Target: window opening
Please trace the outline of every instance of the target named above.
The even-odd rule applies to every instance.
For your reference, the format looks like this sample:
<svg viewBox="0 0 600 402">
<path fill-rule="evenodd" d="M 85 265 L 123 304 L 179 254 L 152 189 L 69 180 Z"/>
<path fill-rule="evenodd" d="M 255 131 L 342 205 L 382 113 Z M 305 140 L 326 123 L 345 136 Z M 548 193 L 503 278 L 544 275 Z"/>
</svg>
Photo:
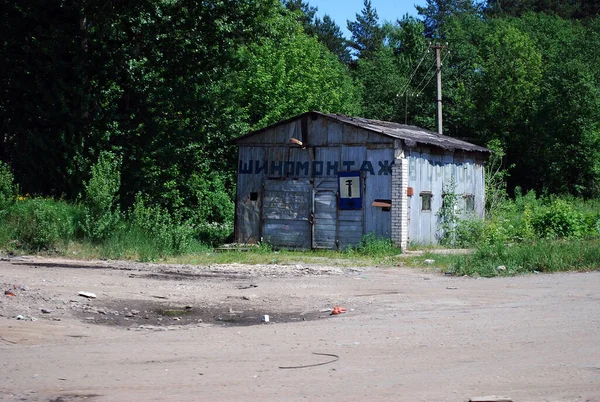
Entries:
<svg viewBox="0 0 600 402">
<path fill-rule="evenodd" d="M 463 196 L 463 197 L 465 201 L 465 210 L 468 212 L 473 212 L 475 209 L 475 204 L 474 195 L 472 194 L 467 194 Z"/>
<path fill-rule="evenodd" d="M 421 207 L 421 211 L 431 211 L 431 205 L 432 193 L 430 192 L 422 192 L 420 193 L 421 199 L 421 203 L 422 203 Z"/>
<path fill-rule="evenodd" d="M 258 197 L 258 193 L 256 192 L 251 192 L 250 195 L 250 201 L 257 201 Z"/>
</svg>

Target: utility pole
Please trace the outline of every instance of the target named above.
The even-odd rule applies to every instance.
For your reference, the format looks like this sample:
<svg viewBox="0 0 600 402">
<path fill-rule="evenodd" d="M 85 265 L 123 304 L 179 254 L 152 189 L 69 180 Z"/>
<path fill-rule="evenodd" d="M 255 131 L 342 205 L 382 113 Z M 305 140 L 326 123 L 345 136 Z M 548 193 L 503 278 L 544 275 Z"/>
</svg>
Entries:
<svg viewBox="0 0 600 402">
<path fill-rule="evenodd" d="M 435 49 L 436 55 L 436 64 L 437 86 L 437 120 L 438 134 L 442 134 L 442 92 L 441 69 L 441 50 L 447 46 L 441 46 L 438 42 L 436 45 L 431 45 L 430 48 Z"/>
</svg>

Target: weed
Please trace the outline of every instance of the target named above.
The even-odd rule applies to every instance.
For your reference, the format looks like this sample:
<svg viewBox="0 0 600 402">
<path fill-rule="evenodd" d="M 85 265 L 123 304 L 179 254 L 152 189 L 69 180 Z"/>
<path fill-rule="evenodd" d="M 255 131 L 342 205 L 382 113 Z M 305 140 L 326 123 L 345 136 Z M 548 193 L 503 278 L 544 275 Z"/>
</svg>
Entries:
<svg viewBox="0 0 600 402">
<path fill-rule="evenodd" d="M 229 221 L 224 223 L 210 222 L 201 222 L 196 225 L 196 238 L 203 243 L 215 246 L 225 243 L 228 240 L 232 238 L 233 230 L 233 222 Z"/>
<path fill-rule="evenodd" d="M 539 240 L 539 241 L 510 245 L 505 245 L 500 243 L 482 246 L 472 255 L 455 258 L 452 264 L 454 273 L 458 275 L 479 275 L 487 277 L 502 275 L 511 275 L 536 272 L 549 272 L 596 269 L 600 267 L 600 241 L 596 240 L 581 241 L 549 240 Z"/>
<path fill-rule="evenodd" d="M 142 196 L 138 194 L 134 207 L 129 216 L 131 225 L 142 231 L 152 239 L 151 244 L 156 247 L 158 255 L 163 256 L 175 254 L 181 254 L 187 251 L 194 241 L 194 228 L 189 221 L 184 221 L 172 215 L 166 210 L 158 206 L 154 207 L 147 206 Z"/>
<path fill-rule="evenodd" d="M 363 236 L 360 243 L 356 247 L 347 249 L 346 252 L 350 254 L 355 253 L 363 256 L 376 257 L 381 257 L 400 254 L 401 250 L 393 243 L 391 239 L 377 236 L 372 232 Z"/>
<path fill-rule="evenodd" d="M 455 245 L 456 239 L 456 231 L 459 220 L 457 211 L 458 197 L 456 193 L 456 187 L 454 175 L 452 175 L 448 184 L 443 187 L 442 204 L 439 210 L 436 214 L 437 218 L 438 232 L 439 230 L 438 238 L 441 244 L 451 246 Z"/>
<path fill-rule="evenodd" d="M 0 211 L 8 207 L 14 203 L 17 192 L 17 188 L 14 182 L 14 177 L 10 169 L 11 168 L 0 160 Z"/>
<path fill-rule="evenodd" d="M 21 248 L 31 251 L 48 250 L 54 250 L 60 245 L 64 245 L 73 239 L 82 213 L 76 206 L 68 204 L 66 202 L 43 198 L 32 198 L 16 203 L 9 208 L 5 217 L 5 228 L 2 232 L 4 237 L 16 241 Z"/>
<path fill-rule="evenodd" d="M 85 197 L 84 204 L 85 212 L 82 222 L 82 228 L 84 233 L 87 238 L 94 242 L 99 242 L 107 238 L 116 228 L 120 221 L 120 217 L 118 201 L 118 193 L 120 186 L 120 172 L 121 160 L 113 154 L 109 152 L 102 152 L 99 157 L 98 161 L 91 169 L 91 177 L 89 181 L 84 184 L 85 192 Z"/>
</svg>

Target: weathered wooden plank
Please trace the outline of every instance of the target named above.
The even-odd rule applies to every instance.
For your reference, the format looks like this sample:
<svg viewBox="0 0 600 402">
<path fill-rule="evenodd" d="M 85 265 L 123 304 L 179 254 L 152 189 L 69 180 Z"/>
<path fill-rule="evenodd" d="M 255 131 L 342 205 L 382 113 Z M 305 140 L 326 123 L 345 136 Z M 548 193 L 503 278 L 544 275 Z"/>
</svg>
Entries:
<svg viewBox="0 0 600 402">
<path fill-rule="evenodd" d="M 370 162 L 374 169 L 374 174 L 366 176 L 365 183 L 364 205 L 365 233 L 373 233 L 379 237 L 391 237 L 391 220 L 389 212 L 383 211 L 382 207 L 375 207 L 371 204 L 377 199 L 384 199 L 391 200 L 392 196 L 392 185 L 391 164 L 393 161 L 394 150 L 391 148 L 380 148 L 368 149 L 367 154 L 367 161 Z"/>
<path fill-rule="evenodd" d="M 313 247 L 318 248 L 335 248 L 336 244 L 335 245 L 337 230 L 336 220 L 337 214 L 337 198 L 334 191 L 324 191 L 320 190 L 315 192 L 314 199 L 314 210 Z"/>
<path fill-rule="evenodd" d="M 236 189 L 236 194 L 235 241 L 238 243 L 258 243 L 260 240 L 260 217 L 261 198 L 263 177 L 260 173 L 255 175 L 240 175 L 245 180 L 239 180 Z M 238 164 L 252 160 L 264 160 L 264 149 L 260 147 L 240 147 L 238 155 Z M 256 199 L 253 200 L 253 193 Z"/>
<path fill-rule="evenodd" d="M 342 215 L 340 212 L 338 220 L 341 222 L 362 222 L 362 214 L 360 215 Z"/>
<path fill-rule="evenodd" d="M 362 224 L 347 224 L 343 222 L 340 222 L 340 233 L 350 231 L 348 232 L 352 232 L 357 236 L 362 237 L 362 228 L 363 228 Z"/>
<path fill-rule="evenodd" d="M 265 185 L 265 201 L 263 207 L 263 237 L 272 245 L 281 247 L 310 248 L 311 228 L 308 220 L 311 208 L 310 202 L 312 198 L 312 187 L 309 180 L 289 180 L 266 180 Z"/>
</svg>

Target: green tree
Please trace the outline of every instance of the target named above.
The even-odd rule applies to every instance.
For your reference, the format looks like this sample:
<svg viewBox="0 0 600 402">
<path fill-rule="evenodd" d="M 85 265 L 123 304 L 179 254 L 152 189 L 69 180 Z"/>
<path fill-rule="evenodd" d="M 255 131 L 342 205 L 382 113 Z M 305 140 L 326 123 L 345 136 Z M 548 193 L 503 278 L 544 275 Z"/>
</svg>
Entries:
<svg viewBox="0 0 600 402">
<path fill-rule="evenodd" d="M 71 3 L 54 0 L 24 3 L 3 2 L 2 66 L 0 112 L 2 117 L 3 158 L 14 166 L 16 178 L 25 192 L 61 195 L 74 200 L 89 176 L 90 167 L 103 150 L 113 150 L 123 156 L 121 199 L 125 206 L 131 205 L 137 192 L 147 193 L 153 201 L 170 210 L 184 207 L 192 214 L 199 202 L 189 189 L 193 173 L 200 174 L 209 182 L 215 170 L 224 170 L 230 189 L 233 178 L 228 162 L 232 158 L 228 141 L 246 130 L 243 111 L 229 100 L 235 98 L 230 78 L 240 67 L 238 56 L 239 47 L 272 34 L 268 21 L 283 11 L 279 0 L 213 0 L 198 2 L 191 0 L 118 2 L 93 0 Z"/>
<path fill-rule="evenodd" d="M 90 180 L 84 184 L 85 193 L 84 204 L 85 211 L 82 222 L 83 231 L 86 237 L 93 241 L 100 241 L 106 238 L 114 231 L 120 220 L 120 213 L 118 201 L 119 197 L 118 195 L 121 183 L 120 176 L 121 160 L 116 156 L 109 152 L 102 152 L 99 157 L 97 163 L 92 166 Z"/>
<path fill-rule="evenodd" d="M 311 110 L 352 114 L 359 114 L 359 95 L 354 86 L 347 69 L 331 52 L 314 37 L 309 37 L 290 21 L 280 20 L 279 23 L 285 26 L 278 29 L 282 34 L 278 37 L 265 39 L 258 44 L 250 44 L 240 52 L 247 68 L 238 75 L 237 85 L 240 89 L 238 103 L 246 106 L 249 122 L 253 128 L 259 128 L 296 114 Z"/>
<path fill-rule="evenodd" d="M 381 48 L 384 34 L 379 22 L 379 18 L 376 10 L 372 5 L 370 0 L 364 0 L 364 7 L 361 11 L 361 14 L 356 13 L 356 21 L 347 21 L 347 27 L 351 34 L 351 39 L 348 44 L 355 52 L 355 56 L 361 59 L 369 59 L 375 52 Z"/>
<path fill-rule="evenodd" d="M 475 4 L 473 0 L 426 0 L 426 6 L 416 6 L 416 10 L 421 17 L 422 15 L 425 26 L 425 35 L 429 38 L 437 40 L 445 40 L 446 36 L 446 26 L 449 20 L 461 14 L 474 14 L 478 12 L 478 8 Z"/>
<path fill-rule="evenodd" d="M 309 2 L 306 2 L 302 0 L 282 0 L 283 5 L 296 16 L 297 20 L 303 27 L 306 34 L 311 35 L 315 35 L 318 31 L 318 26 L 316 23 L 316 12 L 318 11 L 318 7 L 310 6 Z"/>
<path fill-rule="evenodd" d="M 600 12 L 600 4 L 595 1 L 579 0 L 565 1 L 543 0 L 488 0 L 485 4 L 484 10 L 487 15 L 504 17 L 509 16 L 515 16 L 520 17 L 529 12 L 540 13 L 544 13 L 550 15 L 555 15 L 567 19 L 587 19 L 596 17 Z"/>
<path fill-rule="evenodd" d="M 600 36 L 594 27 L 552 16 L 531 13 L 517 19 L 510 19 L 511 23 L 529 36 L 543 57 L 538 94 L 531 118 L 524 123 L 530 130 L 522 136 L 528 140 L 508 143 L 507 156 L 517 164 L 509 183 L 513 185 L 521 184 L 524 188 L 555 193 L 567 192 L 586 197 L 598 196 L 600 179 L 599 156 L 600 132 L 598 123 L 600 119 L 600 82 L 596 67 L 600 60 L 596 50 L 600 43 Z"/>
<path fill-rule="evenodd" d="M 348 49 L 347 41 L 344 37 L 340 27 L 333 21 L 329 15 L 324 15 L 323 19 L 317 18 L 315 21 L 318 40 L 328 48 L 333 54 L 337 55 L 340 61 L 346 64 L 350 64 L 350 53 Z"/>
<path fill-rule="evenodd" d="M 481 72 L 479 79 L 478 98 L 478 106 L 482 112 L 482 117 L 491 133 L 509 135 L 511 130 L 530 117 L 538 101 L 540 84 L 542 77 L 542 55 L 536 48 L 534 43 L 527 34 L 522 32 L 507 21 L 498 20 L 491 24 L 491 28 L 483 41 L 480 52 Z"/>
</svg>

